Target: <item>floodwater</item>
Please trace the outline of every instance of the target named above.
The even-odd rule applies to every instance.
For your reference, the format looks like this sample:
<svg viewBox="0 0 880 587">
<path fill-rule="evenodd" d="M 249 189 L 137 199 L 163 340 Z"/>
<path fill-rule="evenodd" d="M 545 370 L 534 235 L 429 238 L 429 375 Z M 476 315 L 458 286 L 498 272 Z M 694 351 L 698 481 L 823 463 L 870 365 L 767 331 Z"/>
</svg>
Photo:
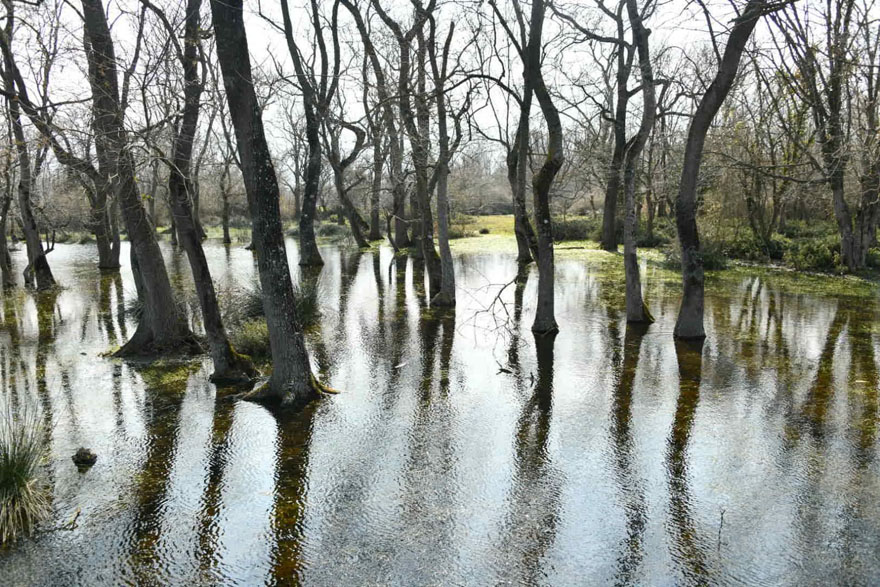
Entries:
<svg viewBox="0 0 880 587">
<path fill-rule="evenodd" d="M 94 251 L 89 245 L 59 245 L 49 258 L 63 290 L 39 295 L 18 290 L 3 295 L 0 328 L 0 390 L 5 401 L 36 402 L 47 424 L 51 452 L 46 468 L 54 515 L 49 530 L 0 552 L 0 582 L 4 585 L 627 585 L 781 585 L 880 585 L 880 465 L 878 461 L 878 302 L 873 287 L 743 268 L 710 277 L 706 303 L 707 341 L 701 346 L 676 344 L 672 337 L 679 287 L 676 275 L 645 265 L 646 296 L 658 322 L 646 329 L 626 327 L 619 256 L 561 250 L 557 263 L 557 338 L 536 341 L 530 332 L 537 273 L 518 274 L 510 246 L 472 247 L 457 257 L 459 307 L 453 316 L 435 313 L 425 307 L 423 272 L 410 260 L 395 260 L 389 251 L 359 254 L 332 246 L 323 247 L 321 324 L 307 336 L 316 372 L 342 394 L 317 400 L 300 413 L 277 414 L 217 391 L 208 381 L 209 361 L 150 370 L 103 356 L 135 329 L 122 307 L 135 290 L 130 275 L 102 276 L 95 270 Z M 208 254 L 219 288 L 251 282 L 255 269 L 250 251 L 208 243 Z M 82 445 L 100 455 L 93 469 L 80 474 L 69 457 Z M 165 247 L 171 276 L 186 284 L 188 268 L 183 255 Z M 287 243 L 295 266 L 296 245 Z M 63 528 L 79 512 L 75 526 Z"/>
</svg>

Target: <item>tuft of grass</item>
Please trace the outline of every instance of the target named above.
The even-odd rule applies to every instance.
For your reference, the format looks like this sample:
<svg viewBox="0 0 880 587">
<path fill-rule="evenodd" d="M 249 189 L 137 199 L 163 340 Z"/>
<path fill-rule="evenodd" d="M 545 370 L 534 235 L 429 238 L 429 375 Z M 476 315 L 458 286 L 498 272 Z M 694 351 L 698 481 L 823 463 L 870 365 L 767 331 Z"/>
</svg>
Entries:
<svg viewBox="0 0 880 587">
<path fill-rule="evenodd" d="M 229 334 L 230 342 L 237 352 L 244 354 L 249 356 L 257 362 L 269 360 L 271 356 L 269 340 L 268 329 L 266 322 L 263 318 L 255 318 L 244 322 L 231 329 Z"/>
<path fill-rule="evenodd" d="M 232 346 L 239 352 L 250 356 L 257 361 L 264 361 L 271 358 L 267 325 L 263 308 L 262 290 L 258 280 L 249 287 L 227 290 L 220 295 L 224 321 Z M 306 330 L 317 325 L 321 318 L 320 300 L 320 288 L 315 281 L 308 280 L 293 286 L 297 318 L 301 329 Z"/>
<path fill-rule="evenodd" d="M 351 235 L 351 232 L 347 225 L 340 225 L 334 222 L 322 222 L 316 226 L 315 231 L 317 237 L 326 239 L 332 242 L 344 240 Z"/>
<path fill-rule="evenodd" d="M 7 403 L 0 411 L 0 544 L 8 544 L 23 536 L 31 535 L 39 523 L 47 519 L 51 512 L 47 489 L 41 473 L 40 466 L 47 453 L 45 429 L 36 409 L 21 409 L 17 415 Z"/>
</svg>

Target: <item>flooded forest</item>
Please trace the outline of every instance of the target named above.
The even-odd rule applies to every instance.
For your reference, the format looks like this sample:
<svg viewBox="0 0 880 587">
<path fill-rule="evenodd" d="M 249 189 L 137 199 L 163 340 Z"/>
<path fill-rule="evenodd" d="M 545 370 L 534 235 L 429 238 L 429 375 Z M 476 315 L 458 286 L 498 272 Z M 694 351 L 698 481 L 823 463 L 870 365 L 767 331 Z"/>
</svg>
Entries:
<svg viewBox="0 0 880 587">
<path fill-rule="evenodd" d="M 0 399 L 0 586 L 219 585 L 880 585 L 880 4 L 875 0 L 794 1 L 704 0 L 0 0 Z"/>
</svg>

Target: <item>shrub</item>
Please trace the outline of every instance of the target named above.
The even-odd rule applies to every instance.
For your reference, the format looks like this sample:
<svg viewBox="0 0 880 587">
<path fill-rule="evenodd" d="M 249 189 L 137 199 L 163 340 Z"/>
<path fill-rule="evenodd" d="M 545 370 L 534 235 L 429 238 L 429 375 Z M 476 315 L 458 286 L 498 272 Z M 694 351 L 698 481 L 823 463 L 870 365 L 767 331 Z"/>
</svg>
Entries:
<svg viewBox="0 0 880 587">
<path fill-rule="evenodd" d="M 20 537 L 32 534 L 37 524 L 49 517 L 51 511 L 48 499 L 48 491 L 41 476 L 40 466 L 47 453 L 45 429 L 36 409 L 21 410 L 17 418 L 11 407 L 7 403 L 0 414 L 0 543 L 9 543 Z"/>
<path fill-rule="evenodd" d="M 670 244 L 674 239 L 669 236 L 665 231 L 658 230 L 658 226 L 655 226 L 653 235 L 649 237 L 641 231 L 638 233 L 636 240 L 637 247 L 654 248 L 663 245 Z"/>
<path fill-rule="evenodd" d="M 296 312 L 302 328 L 308 328 L 315 325 L 319 322 L 321 315 L 319 300 L 320 296 L 320 288 L 315 281 L 308 280 L 294 285 L 294 295 L 296 306 Z"/>
<path fill-rule="evenodd" d="M 553 228 L 554 240 L 558 242 L 576 240 L 581 240 L 596 239 L 599 227 L 597 222 L 593 219 L 583 218 L 573 218 L 565 219 L 557 218 L 553 220 Z"/>
<path fill-rule="evenodd" d="M 868 267 L 876 269 L 880 267 L 880 249 L 876 248 L 870 248 L 867 254 L 866 263 Z"/>
<path fill-rule="evenodd" d="M 768 256 L 763 242 L 755 237 L 753 233 L 749 232 L 741 232 L 729 240 L 722 243 L 720 248 L 727 257 L 732 258 L 749 261 L 761 261 L 766 260 Z"/>
<path fill-rule="evenodd" d="M 350 235 L 350 229 L 346 226 L 331 222 L 326 222 L 318 225 L 316 229 L 316 235 L 331 240 L 342 240 Z"/>
<path fill-rule="evenodd" d="M 264 314 L 262 290 L 259 281 L 255 280 L 251 286 L 226 290 L 220 294 L 221 309 L 225 326 L 231 334 L 255 321 L 263 322 Z M 314 326 L 320 319 L 320 289 L 315 281 L 309 280 L 293 285 L 296 313 L 301 327 L 305 329 Z M 245 351 L 233 342 L 234 347 L 241 352 Z"/>
<path fill-rule="evenodd" d="M 448 235 L 449 239 L 454 239 L 467 238 L 473 236 L 473 231 L 467 229 L 466 227 L 451 225 L 448 231 Z"/>
<path fill-rule="evenodd" d="M 451 218 L 449 224 L 449 238 L 454 239 L 465 238 L 473 236 L 474 230 L 473 226 L 477 221 L 476 217 L 461 213 L 454 213 Z"/>
<path fill-rule="evenodd" d="M 704 270 L 712 271 L 725 269 L 728 265 L 728 259 L 724 254 L 721 245 L 714 241 L 708 241 L 701 242 L 703 266 Z M 668 269 L 681 270 L 681 254 L 679 246 L 677 245 L 669 247 L 663 250 L 664 259 L 661 265 Z"/>
<path fill-rule="evenodd" d="M 840 241 L 838 235 L 827 235 L 820 238 L 812 238 L 793 242 L 784 255 L 784 261 L 799 270 L 844 273 L 845 269 L 840 259 Z"/>
</svg>

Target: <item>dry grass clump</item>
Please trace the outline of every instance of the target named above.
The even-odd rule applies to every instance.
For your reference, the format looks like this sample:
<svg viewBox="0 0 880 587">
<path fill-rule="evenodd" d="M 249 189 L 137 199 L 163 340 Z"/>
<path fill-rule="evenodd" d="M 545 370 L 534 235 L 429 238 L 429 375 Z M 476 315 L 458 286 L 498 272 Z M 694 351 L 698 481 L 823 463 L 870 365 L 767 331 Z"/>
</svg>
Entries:
<svg viewBox="0 0 880 587">
<path fill-rule="evenodd" d="M 51 510 L 47 490 L 40 468 L 47 451 L 45 429 L 36 409 L 22 409 L 16 414 L 10 405 L 0 406 L 0 544 L 7 544 L 23 536 L 31 535 L 39 523 L 49 517 Z"/>
</svg>

